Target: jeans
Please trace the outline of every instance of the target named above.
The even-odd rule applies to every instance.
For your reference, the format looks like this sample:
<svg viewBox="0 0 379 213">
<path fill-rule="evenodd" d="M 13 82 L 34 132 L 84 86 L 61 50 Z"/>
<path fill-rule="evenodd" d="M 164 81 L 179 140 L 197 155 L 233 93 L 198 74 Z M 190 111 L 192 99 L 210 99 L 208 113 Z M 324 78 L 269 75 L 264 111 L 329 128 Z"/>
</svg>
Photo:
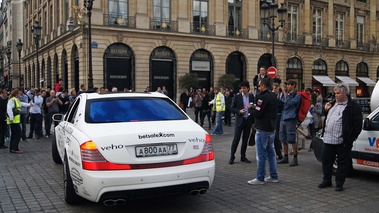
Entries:
<svg viewBox="0 0 379 213">
<path fill-rule="evenodd" d="M 264 181 L 265 176 L 266 174 L 266 170 L 265 166 L 266 160 L 268 160 L 269 166 L 269 170 L 271 178 L 276 179 L 278 179 L 277 169 L 277 165 L 274 148 L 275 131 L 273 132 L 268 132 L 260 130 L 257 130 L 256 133 L 255 137 L 256 143 L 256 153 L 257 165 L 258 165 L 256 177 L 259 181 Z"/>
<path fill-rule="evenodd" d="M 51 134 L 51 126 L 53 121 L 52 116 L 58 112 L 50 112 L 47 114 L 47 118 L 46 119 L 47 123 L 45 123 L 45 131 L 47 136 L 50 136 Z M 54 127 L 58 125 L 58 122 L 54 122 Z"/>
<path fill-rule="evenodd" d="M 7 123 L 5 119 L 1 119 L 0 122 L 0 147 L 4 146 L 5 144 L 5 137 L 7 129 Z"/>
<path fill-rule="evenodd" d="M 34 131 L 38 138 L 43 136 L 42 129 L 42 123 L 43 117 L 42 119 L 42 114 L 36 113 L 37 114 L 30 113 L 30 128 L 29 137 L 31 138 L 33 137 L 33 133 Z"/>
<path fill-rule="evenodd" d="M 216 124 L 212 134 L 223 134 L 222 118 L 222 117 L 224 113 L 223 111 L 219 112 L 215 112 L 216 114 Z"/>
<path fill-rule="evenodd" d="M 21 131 L 21 136 L 22 140 L 25 140 L 26 138 L 26 126 L 28 114 L 26 113 L 24 114 L 20 114 Z"/>
<path fill-rule="evenodd" d="M 13 123 L 15 124 L 10 124 L 11 132 L 10 149 L 12 151 L 18 151 L 19 149 L 19 147 L 18 147 L 21 137 L 21 128 L 20 123 Z"/>
<path fill-rule="evenodd" d="M 209 110 L 203 110 L 200 121 L 201 121 L 200 123 L 201 127 L 203 127 L 205 116 L 207 116 L 208 120 L 209 131 L 211 128 L 211 118 L 210 120 L 211 115 L 211 111 Z"/>
</svg>

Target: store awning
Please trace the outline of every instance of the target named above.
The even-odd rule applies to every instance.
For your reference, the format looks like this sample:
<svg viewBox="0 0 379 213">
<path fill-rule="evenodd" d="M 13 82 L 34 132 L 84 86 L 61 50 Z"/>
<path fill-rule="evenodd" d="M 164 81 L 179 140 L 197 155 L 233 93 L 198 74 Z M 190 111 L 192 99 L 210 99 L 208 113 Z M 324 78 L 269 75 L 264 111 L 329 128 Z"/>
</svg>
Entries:
<svg viewBox="0 0 379 213">
<path fill-rule="evenodd" d="M 316 81 L 320 82 L 323 86 L 334 86 L 337 84 L 334 81 L 327 76 L 323 76 L 313 75 L 313 77 Z"/>
<path fill-rule="evenodd" d="M 374 81 L 367 77 L 357 77 L 357 79 L 361 80 L 363 82 L 368 86 L 375 86 L 376 84 Z"/>
<path fill-rule="evenodd" d="M 347 76 L 336 76 L 336 78 L 337 78 L 344 83 L 348 84 L 350 86 L 359 86 L 359 84 L 354 80 Z"/>
</svg>

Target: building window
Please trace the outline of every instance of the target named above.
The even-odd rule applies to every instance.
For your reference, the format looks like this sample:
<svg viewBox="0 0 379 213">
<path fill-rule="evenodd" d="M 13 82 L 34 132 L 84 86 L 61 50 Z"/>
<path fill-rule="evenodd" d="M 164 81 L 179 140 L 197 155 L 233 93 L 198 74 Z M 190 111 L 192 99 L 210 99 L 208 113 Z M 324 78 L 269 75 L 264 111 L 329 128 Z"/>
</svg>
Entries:
<svg viewBox="0 0 379 213">
<path fill-rule="evenodd" d="M 203 32 L 207 31 L 208 25 L 208 0 L 194 0 L 193 3 L 193 27 L 192 25 L 193 30 L 191 31 L 196 32 L 200 32 L 205 33 Z"/>
<path fill-rule="evenodd" d="M 315 44 L 319 44 L 321 43 L 322 33 L 322 10 L 318 9 L 314 9 L 313 12 L 313 43 Z"/>
<path fill-rule="evenodd" d="M 344 35 L 344 14 L 337 14 L 336 17 L 336 44 L 337 46 L 341 46 L 343 45 Z"/>
<path fill-rule="evenodd" d="M 327 67 L 326 63 L 323 59 L 319 58 L 320 59 L 315 60 L 312 65 L 312 75 L 327 75 Z"/>
<path fill-rule="evenodd" d="M 153 3 L 154 11 L 154 15 L 152 27 L 154 29 L 170 29 L 171 27 L 170 9 L 171 7 L 170 2 L 171 4 L 170 0 L 154 0 Z"/>
<path fill-rule="evenodd" d="M 335 72 L 336 76 L 348 76 L 349 70 L 348 65 L 345 61 L 341 60 L 338 63 L 337 61 Z"/>
<path fill-rule="evenodd" d="M 65 24 L 66 20 L 68 20 L 69 16 L 69 8 L 70 10 L 69 5 L 69 0 L 66 0 L 65 2 L 64 19 L 63 21 Z"/>
<path fill-rule="evenodd" d="M 298 26 L 298 6 L 296 5 L 289 5 L 288 12 L 288 22 L 287 26 L 288 32 L 288 40 L 291 41 L 295 41 L 297 40 Z"/>
<path fill-rule="evenodd" d="M 291 57 L 293 58 L 288 59 L 287 64 L 287 69 L 302 69 L 302 64 L 299 58 L 295 57 Z"/>
<path fill-rule="evenodd" d="M 242 14 L 241 10 L 242 6 L 242 0 L 228 0 L 228 34 L 231 36 L 237 36 L 241 35 L 242 18 Z"/>
<path fill-rule="evenodd" d="M 357 46 L 359 47 L 363 47 L 364 39 L 364 17 L 362 16 L 357 16 Z"/>
<path fill-rule="evenodd" d="M 56 0 L 56 25 L 59 26 L 60 22 L 60 1 L 62 0 Z"/>
<path fill-rule="evenodd" d="M 50 18 L 49 19 L 49 30 L 52 31 L 53 29 L 53 5 L 50 5 L 50 9 L 49 14 Z"/>
<path fill-rule="evenodd" d="M 43 35 L 46 36 L 48 31 L 46 30 L 48 30 L 47 27 L 48 26 L 47 19 L 47 11 L 44 12 L 44 18 L 43 16 L 44 22 Z"/>
<path fill-rule="evenodd" d="M 128 0 L 109 0 L 109 25 L 113 25 L 128 26 Z"/>
<path fill-rule="evenodd" d="M 356 75 L 359 76 L 364 77 L 368 77 L 368 67 L 366 63 L 365 62 L 361 62 L 357 64 Z"/>
</svg>

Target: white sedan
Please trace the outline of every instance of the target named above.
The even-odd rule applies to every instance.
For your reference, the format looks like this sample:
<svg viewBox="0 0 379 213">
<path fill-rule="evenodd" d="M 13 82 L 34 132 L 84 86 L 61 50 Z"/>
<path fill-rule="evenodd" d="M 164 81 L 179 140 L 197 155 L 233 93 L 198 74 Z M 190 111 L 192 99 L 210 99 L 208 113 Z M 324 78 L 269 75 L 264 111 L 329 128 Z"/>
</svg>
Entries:
<svg viewBox="0 0 379 213">
<path fill-rule="evenodd" d="M 113 205 L 122 204 L 127 200 L 155 196 L 185 194 L 204 194 L 212 185 L 215 172 L 215 164 L 213 147 L 210 135 L 190 118 L 168 97 L 159 93 L 109 93 L 105 94 L 89 93 L 84 93 L 77 97 L 66 115 L 57 114 L 52 117 L 60 123 L 55 128 L 52 146 L 52 156 L 55 163 L 63 163 L 65 201 L 69 204 L 76 204 L 83 198 L 95 202 L 101 202 L 105 205 Z"/>
</svg>

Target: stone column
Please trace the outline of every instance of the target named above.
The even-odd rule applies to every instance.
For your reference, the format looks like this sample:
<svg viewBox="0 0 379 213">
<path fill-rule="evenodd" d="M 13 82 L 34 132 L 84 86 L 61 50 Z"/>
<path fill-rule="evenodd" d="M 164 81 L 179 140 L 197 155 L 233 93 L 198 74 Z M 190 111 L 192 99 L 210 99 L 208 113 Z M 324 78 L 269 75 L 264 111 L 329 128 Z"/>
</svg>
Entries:
<svg viewBox="0 0 379 213">
<path fill-rule="evenodd" d="M 214 6 L 210 5 L 209 6 L 209 10 L 210 8 L 209 14 L 214 14 L 214 22 L 216 29 L 216 35 L 219 36 L 225 36 L 226 34 L 226 24 L 228 21 L 228 4 L 227 2 L 217 0 L 219 1 L 214 1 Z M 214 11 L 212 13 L 211 9 L 212 7 Z"/>
<path fill-rule="evenodd" d="M 357 47 L 357 41 L 355 35 L 356 24 L 355 19 L 355 1 L 350 1 L 350 8 L 349 25 L 346 25 L 346 22 L 345 25 L 345 26 L 349 26 L 349 29 L 345 29 L 349 31 L 350 49 L 356 49 Z"/>
<path fill-rule="evenodd" d="M 312 33 L 313 33 L 311 29 L 311 25 L 313 18 L 313 11 L 311 11 L 311 9 L 310 0 L 305 0 L 304 3 L 304 30 L 305 40 L 305 44 L 312 44 Z"/>
<path fill-rule="evenodd" d="M 186 0 L 188 1 L 181 0 L 177 7 L 178 9 L 178 20 L 177 18 L 178 24 L 178 32 L 189 33 L 190 33 L 190 22 L 192 22 L 191 17 L 189 17 L 189 14 L 192 14 L 192 9 L 193 9 L 191 0 Z"/>
<path fill-rule="evenodd" d="M 335 47 L 336 45 L 335 29 L 334 25 L 335 21 L 334 12 L 334 1 L 329 1 L 328 6 L 328 15 L 327 13 L 328 21 L 327 25 L 328 27 L 328 33 L 329 43 L 329 47 Z"/>
<path fill-rule="evenodd" d="M 148 14 L 148 4 L 151 3 L 150 1 L 146 0 L 139 0 L 137 1 L 136 2 L 136 28 L 143 29 L 149 29 L 150 22 Z"/>
</svg>

